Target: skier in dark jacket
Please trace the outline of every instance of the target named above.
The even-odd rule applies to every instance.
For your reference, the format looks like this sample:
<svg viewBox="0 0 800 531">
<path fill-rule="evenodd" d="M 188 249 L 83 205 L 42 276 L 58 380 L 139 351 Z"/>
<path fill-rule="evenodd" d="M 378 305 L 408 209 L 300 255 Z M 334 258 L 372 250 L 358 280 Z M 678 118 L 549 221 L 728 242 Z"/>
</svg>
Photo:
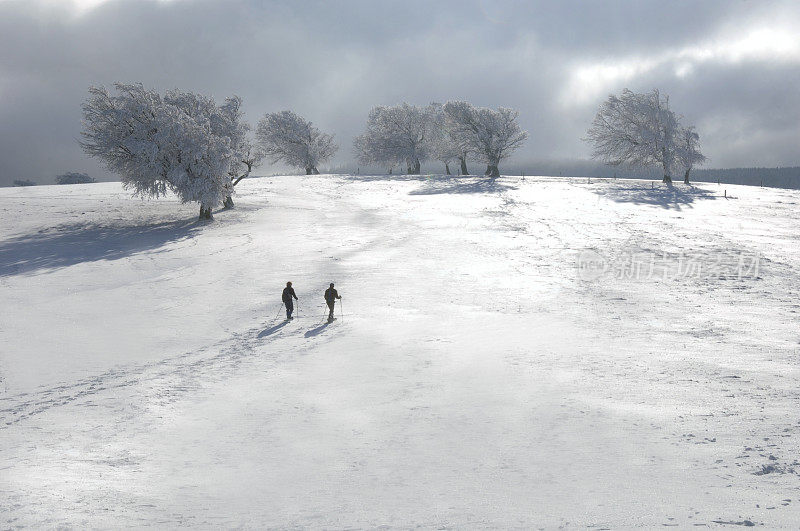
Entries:
<svg viewBox="0 0 800 531">
<path fill-rule="evenodd" d="M 329 310 L 328 322 L 334 321 L 334 307 L 336 299 L 340 299 L 342 298 L 334 288 L 334 284 L 332 282 L 329 288 L 325 292 L 325 300 L 328 306 Z"/>
<path fill-rule="evenodd" d="M 282 293 L 282 300 L 286 307 L 286 319 L 289 320 L 293 319 L 292 315 L 293 309 L 293 298 L 298 301 L 298 297 L 296 295 L 291 282 L 287 282 L 287 284 Z"/>
</svg>

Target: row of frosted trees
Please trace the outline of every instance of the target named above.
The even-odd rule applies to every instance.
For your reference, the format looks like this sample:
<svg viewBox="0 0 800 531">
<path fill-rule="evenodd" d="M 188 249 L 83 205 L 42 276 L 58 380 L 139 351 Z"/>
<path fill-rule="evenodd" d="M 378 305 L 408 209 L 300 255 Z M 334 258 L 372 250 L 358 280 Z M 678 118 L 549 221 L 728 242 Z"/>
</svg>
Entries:
<svg viewBox="0 0 800 531">
<path fill-rule="evenodd" d="M 304 169 L 307 174 L 319 174 L 318 167 L 333 156 L 338 148 L 330 134 L 323 133 L 310 122 L 290 111 L 267 114 L 260 120 L 253 135 L 241 112 L 241 99 L 234 95 L 218 105 L 212 98 L 197 93 L 172 90 L 163 95 L 140 84 L 115 84 L 115 94 L 102 87 L 90 87 L 90 98 L 83 104 L 83 125 L 81 146 L 87 154 L 99 158 L 110 171 L 119 174 L 125 187 L 141 197 L 159 197 L 172 190 L 183 202 L 199 202 L 201 219 L 212 219 L 212 208 L 220 204 L 230 209 L 235 186 L 265 158 Z M 466 163 L 468 157 L 487 164 L 486 176 L 499 177 L 499 163 L 521 145 L 528 136 L 516 123 L 517 113 L 509 109 L 495 110 L 475 107 L 465 102 L 458 101 L 419 107 L 407 104 L 390 107 L 378 106 L 370 112 L 365 133 L 354 140 L 358 161 L 367 164 L 383 164 L 390 168 L 405 164 L 408 173 L 419 173 L 421 163 L 430 158 L 443 162 L 449 175 L 451 162 L 458 159 L 462 174 L 468 174 Z"/>
<path fill-rule="evenodd" d="M 440 161 L 444 166 L 446 174 L 451 175 L 450 164 L 457 161 L 460 166 L 460 174 L 468 175 L 467 160 L 472 159 L 487 165 L 485 176 L 499 177 L 499 163 L 521 146 L 528 136 L 517 124 L 518 113 L 510 109 L 502 108 L 496 110 L 476 107 L 464 101 L 452 101 L 443 105 L 436 103 L 423 107 L 406 104 L 374 107 L 369 114 L 365 133 L 357 137 L 353 143 L 359 163 L 385 165 L 391 174 L 394 167 L 404 165 L 407 174 L 419 174 L 422 162 L 430 159 Z"/>
<path fill-rule="evenodd" d="M 235 96 L 219 104 L 205 95 L 174 90 L 162 95 L 139 84 L 116 84 L 116 94 L 101 87 L 89 88 L 90 97 L 83 105 L 82 147 L 87 154 L 101 159 L 109 170 L 120 175 L 125 187 L 144 197 L 159 197 L 172 190 L 182 201 L 200 203 L 200 219 L 211 219 L 214 206 L 233 207 L 233 189 L 265 158 L 303 169 L 308 174 L 319 174 L 318 167 L 333 156 L 338 148 L 331 136 L 291 111 L 266 114 L 258 123 L 253 136 L 241 112 L 241 99 Z M 410 174 L 420 174 L 421 164 L 427 160 L 440 161 L 449 176 L 451 163 L 457 163 L 461 174 L 468 174 L 467 160 L 486 164 L 485 176 L 499 177 L 499 164 L 523 144 L 529 135 L 517 123 L 518 112 L 505 108 L 493 109 L 476 107 L 464 101 L 451 101 L 444 104 L 377 106 L 369 112 L 365 132 L 354 140 L 354 151 L 361 164 L 386 166 L 390 174 L 398 165 Z M 683 168 L 687 184 L 691 168 L 705 160 L 699 149 L 699 136 L 669 109 L 669 101 L 657 92 L 638 94 L 626 90 L 602 103 L 585 140 L 593 143 L 593 156 L 609 164 L 633 167 L 663 166 L 665 182 L 671 182 L 672 173 Z"/>
<path fill-rule="evenodd" d="M 332 136 L 321 132 L 309 122 L 289 111 L 267 114 L 259 121 L 253 140 L 250 127 L 243 119 L 240 98 L 233 96 L 218 104 L 211 98 L 199 94 L 174 90 L 162 95 L 139 84 L 116 84 L 116 95 L 101 87 L 90 87 L 90 97 L 83 105 L 83 128 L 81 145 L 86 153 L 100 159 L 109 170 L 120 175 L 123 185 L 141 197 L 159 197 L 172 190 L 183 202 L 196 202 L 200 204 L 200 219 L 212 219 L 212 208 L 222 203 L 227 209 L 233 206 L 232 194 L 236 185 L 243 179 L 265 158 L 303 168 L 308 174 L 319 173 L 317 166 L 332 156 L 337 149 Z"/>
</svg>

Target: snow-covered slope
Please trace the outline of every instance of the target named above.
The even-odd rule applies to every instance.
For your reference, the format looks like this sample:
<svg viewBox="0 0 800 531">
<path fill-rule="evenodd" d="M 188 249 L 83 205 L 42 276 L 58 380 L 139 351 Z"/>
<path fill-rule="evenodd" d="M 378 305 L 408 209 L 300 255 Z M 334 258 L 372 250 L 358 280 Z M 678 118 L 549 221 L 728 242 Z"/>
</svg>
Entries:
<svg viewBox="0 0 800 531">
<path fill-rule="evenodd" d="M 514 179 L 322 176 L 251 179 L 239 184 L 236 210 L 217 213 L 215 223 L 197 225 L 195 208 L 170 199 L 148 202 L 130 198 L 116 183 L 0 190 L 0 386 L 0 512 L 3 526 L 308 527 L 606 527 L 750 524 L 794 528 L 800 520 L 800 330 L 799 325 L 800 191 L 709 185 L 667 188 L 650 182 L 541 178 Z M 282 322 L 279 292 L 289 279 L 300 297 L 297 320 Z M 333 281 L 343 297 L 337 322 L 325 325 L 322 291 Z"/>
</svg>

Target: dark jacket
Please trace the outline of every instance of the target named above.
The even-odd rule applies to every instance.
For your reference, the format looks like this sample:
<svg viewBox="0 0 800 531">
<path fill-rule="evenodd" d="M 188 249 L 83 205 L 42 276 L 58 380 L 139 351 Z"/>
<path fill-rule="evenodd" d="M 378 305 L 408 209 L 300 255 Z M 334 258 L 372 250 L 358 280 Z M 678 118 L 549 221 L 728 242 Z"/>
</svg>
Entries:
<svg viewBox="0 0 800 531">
<path fill-rule="evenodd" d="M 336 299 L 340 299 L 341 298 L 338 294 L 337 290 L 334 288 L 328 288 L 325 292 L 325 299 L 328 304 L 332 304 L 334 303 Z"/>
<path fill-rule="evenodd" d="M 287 303 L 291 302 L 292 297 L 294 297 L 294 299 L 298 299 L 293 288 L 291 287 L 285 287 L 282 293 L 282 302 Z"/>
</svg>

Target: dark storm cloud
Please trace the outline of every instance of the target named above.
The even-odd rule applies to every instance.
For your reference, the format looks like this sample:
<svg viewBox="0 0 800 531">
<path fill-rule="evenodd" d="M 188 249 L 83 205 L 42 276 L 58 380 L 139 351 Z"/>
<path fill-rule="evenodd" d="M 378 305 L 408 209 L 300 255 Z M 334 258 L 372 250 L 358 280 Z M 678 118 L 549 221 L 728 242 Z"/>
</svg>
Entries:
<svg viewBox="0 0 800 531">
<path fill-rule="evenodd" d="M 588 149 L 580 140 L 599 103 L 607 94 L 629 87 L 638 91 L 658 87 L 671 96 L 673 108 L 698 126 L 705 150 L 715 166 L 797 164 L 800 50 L 788 35 L 797 35 L 800 10 L 793 2 L 629 2 L 367 1 L 287 1 L 283 2 L 182 0 L 166 1 L 109 0 L 79 13 L 65 0 L 0 0 L 0 185 L 20 177 L 48 183 L 61 171 L 84 171 L 103 178 L 106 172 L 79 151 L 80 107 L 89 85 L 137 81 L 162 90 L 176 87 L 223 97 L 234 93 L 242 96 L 251 124 L 266 112 L 291 108 L 335 135 L 341 147 L 336 163 L 350 163 L 352 137 L 360 132 L 371 105 L 465 99 L 479 105 L 514 107 L 531 136 L 516 160 L 587 157 Z"/>
</svg>

